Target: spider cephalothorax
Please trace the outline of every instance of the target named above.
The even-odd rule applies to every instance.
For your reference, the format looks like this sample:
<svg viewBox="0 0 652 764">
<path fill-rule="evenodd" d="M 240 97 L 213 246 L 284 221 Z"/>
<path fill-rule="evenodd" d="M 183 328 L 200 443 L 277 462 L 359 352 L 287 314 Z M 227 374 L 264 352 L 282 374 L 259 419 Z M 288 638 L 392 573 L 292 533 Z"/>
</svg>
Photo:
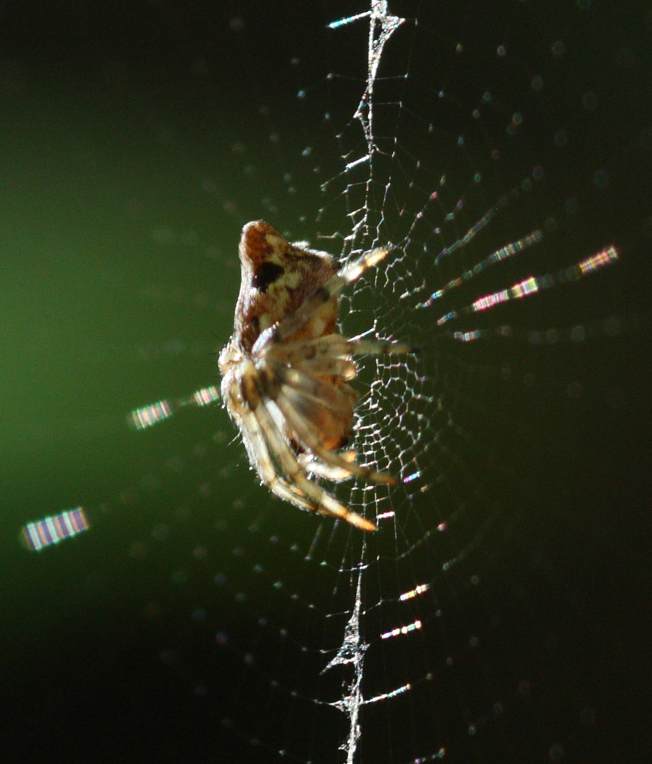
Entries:
<svg viewBox="0 0 652 764">
<path fill-rule="evenodd" d="M 226 408 L 241 433 L 251 463 L 264 484 L 277 496 L 307 510 L 341 518 L 362 530 L 376 530 L 375 524 L 341 504 L 310 476 L 337 482 L 355 476 L 374 482 L 390 484 L 395 482 L 391 476 L 357 464 L 355 450 L 342 451 L 352 437 L 353 413 L 359 396 L 349 383 L 357 374 L 354 354 L 405 353 L 409 348 L 401 343 L 347 339 L 337 332 L 339 291 L 388 256 L 388 248 L 374 248 L 339 270 L 331 255 L 287 242 L 279 232 L 262 220 L 245 224 L 240 240 L 241 284 L 235 313 L 234 334 L 220 354 L 221 389 Z"/>
</svg>

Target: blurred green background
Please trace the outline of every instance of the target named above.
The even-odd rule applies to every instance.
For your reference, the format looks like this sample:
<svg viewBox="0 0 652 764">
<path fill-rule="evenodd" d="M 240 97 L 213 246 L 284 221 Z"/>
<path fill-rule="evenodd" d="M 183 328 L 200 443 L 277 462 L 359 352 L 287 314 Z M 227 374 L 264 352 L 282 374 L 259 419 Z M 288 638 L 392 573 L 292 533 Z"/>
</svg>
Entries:
<svg viewBox="0 0 652 764">
<path fill-rule="evenodd" d="M 168 629 L 156 616 L 162 608 L 173 621 L 176 607 L 185 622 L 197 603 L 173 603 L 188 574 L 177 566 L 208 535 L 213 563 L 226 553 L 208 530 L 233 498 L 254 488 L 222 408 L 183 412 L 177 420 L 142 434 L 127 429 L 126 415 L 132 408 L 166 397 L 174 399 L 217 381 L 216 352 L 230 334 L 239 280 L 237 242 L 243 221 L 262 214 L 261 191 L 279 174 L 279 154 L 270 157 L 251 101 L 261 64 L 270 53 L 241 40 L 238 4 L 217 8 L 164 3 L 117 4 L 2 4 L 0 75 L 2 171 L 0 270 L 2 282 L 2 448 L 3 702 L 9 733 L 3 759 L 50 759 L 53 735 L 61 754 L 74 761 L 152 760 L 152 741 L 170 736 L 163 760 L 184 761 L 197 728 L 210 729 L 187 706 L 188 686 L 160 663 Z M 87 507 L 92 530 L 81 539 L 33 556 L 18 544 L 20 525 L 80 504 Z M 196 508 L 201 484 L 239 466 L 245 480 L 221 479 L 219 495 Z M 156 527 L 165 550 L 157 556 L 147 548 Z M 287 66 L 286 51 L 275 52 L 276 67 Z M 284 140 L 291 140 L 291 125 L 284 121 Z M 170 727 L 176 717 L 181 730 L 175 735 Z M 196 451 L 209 448 L 205 461 Z"/>
</svg>

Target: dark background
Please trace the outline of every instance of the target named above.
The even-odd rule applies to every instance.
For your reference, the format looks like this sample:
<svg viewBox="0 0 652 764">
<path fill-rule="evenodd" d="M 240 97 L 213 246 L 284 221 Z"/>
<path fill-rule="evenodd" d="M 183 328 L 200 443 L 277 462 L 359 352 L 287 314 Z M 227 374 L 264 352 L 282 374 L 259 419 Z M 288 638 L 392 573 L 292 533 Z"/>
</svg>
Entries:
<svg viewBox="0 0 652 764">
<path fill-rule="evenodd" d="M 318 761 L 336 761 L 343 720 L 329 718 L 315 729 L 263 681 L 269 666 L 293 688 L 293 658 L 268 637 L 257 616 L 272 613 L 289 622 L 300 616 L 257 588 L 256 565 L 270 571 L 269 581 L 297 582 L 322 613 L 336 611 L 339 601 L 317 568 L 268 541 L 275 529 L 308 548 L 313 526 L 293 527 L 293 512 L 280 512 L 253 483 L 223 411 L 188 411 L 167 425 L 137 435 L 125 428 L 125 412 L 162 396 L 174 398 L 215 381 L 215 351 L 229 334 L 239 277 L 234 250 L 242 222 L 274 212 L 299 237 L 311 234 L 300 213 L 320 205 L 317 183 L 303 180 L 298 157 L 307 133 L 318 145 L 330 136 L 300 121 L 295 94 L 305 83 L 319 85 L 330 67 L 362 76 L 363 27 L 333 41 L 323 24 L 358 9 L 345 3 L 1 3 L 0 18 L 2 357 L 2 717 L 4 760 L 133 761 L 271 761 L 282 744 Z M 613 279 L 558 303 L 544 318 L 553 326 L 613 313 L 622 318 L 617 338 L 604 330 L 588 348 L 562 347 L 542 353 L 527 347 L 522 377 L 533 371 L 534 384 L 485 385 L 508 355 L 520 372 L 519 345 L 448 354 L 471 369 L 466 393 L 477 403 L 460 416 L 476 440 L 465 457 L 471 465 L 494 464 L 485 474 L 487 501 L 505 507 L 497 528 L 483 535 L 471 563 L 453 580 L 455 619 L 447 624 L 453 652 L 479 623 L 488 647 L 449 687 L 475 688 L 482 708 L 500 698 L 506 708 L 472 741 L 457 699 L 420 726 L 424 707 L 372 708 L 362 748 L 364 761 L 401 761 L 431 752 L 444 740 L 452 761 L 645 761 L 649 752 L 649 641 L 644 625 L 649 607 L 649 372 L 648 368 L 650 19 L 636 3 L 617 13 L 595 2 L 583 76 L 598 56 L 597 87 L 615 99 L 594 131 L 595 151 L 606 145 L 614 181 L 601 213 L 580 215 L 575 227 L 588 240 L 597 228 L 617 239 L 627 256 Z M 28 554 L 17 542 L 21 524 L 78 504 L 89 507 L 93 532 L 39 555 Z M 574 15 L 567 5 L 531 6 L 529 33 L 560 10 L 557 27 L 571 34 Z M 404 749 L 373 748 L 391 727 L 409 741 Z M 319 623 L 301 629 L 304 643 L 316 649 L 327 643 Z M 479 598 L 460 584 L 472 569 L 489 581 Z M 519 25 L 523 3 L 503 3 L 496 18 Z M 215 635 L 228 630 L 233 658 L 214 658 Z M 572 194 L 577 177 L 559 162 L 560 195 Z M 252 682 L 245 667 L 251 644 L 262 669 Z M 251 741 L 270 718 L 269 749 Z M 410 677 L 407 658 L 399 657 L 395 686 Z M 545 153 L 546 124 L 527 133 Z M 299 195 L 287 194 L 287 171 L 299 178 Z M 579 70 L 569 68 L 562 77 L 569 94 Z M 473 9 L 451 10 L 451 25 Z M 326 549 L 327 558 L 337 567 L 340 551 Z M 314 741 L 331 739 L 330 753 Z M 423 665 L 432 663 L 424 643 Z"/>
</svg>

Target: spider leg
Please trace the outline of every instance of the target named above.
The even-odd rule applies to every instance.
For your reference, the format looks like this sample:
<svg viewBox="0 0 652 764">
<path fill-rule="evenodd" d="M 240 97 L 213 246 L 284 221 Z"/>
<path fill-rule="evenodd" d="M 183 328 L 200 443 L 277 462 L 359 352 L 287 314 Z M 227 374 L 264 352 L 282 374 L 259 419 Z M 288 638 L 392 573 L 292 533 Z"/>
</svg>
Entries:
<svg viewBox="0 0 652 764">
<path fill-rule="evenodd" d="M 266 392 L 276 403 L 286 421 L 302 443 L 326 465 L 347 471 L 351 474 L 374 482 L 393 485 L 397 480 L 391 475 L 360 466 L 347 460 L 336 452 L 325 447 L 308 423 L 319 420 L 318 411 L 325 406 L 338 413 L 345 415 L 350 411 L 351 397 L 357 394 L 347 385 L 336 386 L 296 368 L 289 369 L 276 364 L 271 367 L 272 376 L 281 382 L 280 390 L 270 386 Z"/>
<path fill-rule="evenodd" d="M 302 368 L 317 374 L 337 375 L 347 379 L 354 378 L 350 374 L 350 365 L 355 366 L 349 358 L 354 355 L 373 354 L 405 354 L 413 351 L 406 343 L 381 340 L 348 339 L 339 334 L 329 334 L 313 339 L 288 343 L 268 345 L 264 351 L 265 357 L 293 366 L 301 365 Z M 337 361 L 346 361 L 341 366 Z"/>
<path fill-rule="evenodd" d="M 231 401 L 231 410 L 237 412 L 237 416 L 241 421 L 239 428 L 242 432 L 243 440 L 250 462 L 255 468 L 261 481 L 276 495 L 283 500 L 287 501 L 305 510 L 312 511 L 316 510 L 314 503 L 308 500 L 305 495 L 277 474 L 267 447 L 264 435 L 254 412 L 250 408 L 241 406 L 232 390 L 229 396 Z"/>
<path fill-rule="evenodd" d="M 347 468 L 329 466 L 323 463 L 311 455 L 304 453 L 298 455 L 297 459 L 304 469 L 309 473 L 333 482 L 340 482 L 352 478 L 353 474 L 347 465 Z M 355 462 L 356 455 L 355 451 L 350 450 L 339 454 L 349 464 Z"/>
<path fill-rule="evenodd" d="M 309 418 L 305 417 L 297 410 L 302 404 L 298 390 L 284 386 L 275 400 L 285 419 L 303 445 L 322 462 L 329 467 L 336 468 L 348 473 L 377 483 L 392 485 L 397 482 L 393 476 L 364 467 L 348 461 L 336 452 L 324 447 L 307 422 Z"/>
<path fill-rule="evenodd" d="M 346 286 L 355 281 L 367 270 L 375 266 L 388 256 L 390 250 L 384 246 L 365 252 L 358 258 L 345 266 L 336 274 L 329 279 L 301 304 L 299 308 L 279 322 L 274 328 L 272 342 L 282 342 L 299 330 L 322 305 L 338 294 Z"/>
<path fill-rule="evenodd" d="M 336 386 L 330 382 L 299 368 L 290 368 L 277 364 L 270 364 L 271 374 L 276 384 L 266 384 L 266 394 L 274 400 L 278 393 L 279 383 L 295 391 L 302 396 L 303 401 L 299 403 L 300 412 L 310 421 L 314 420 L 315 409 L 321 409 L 325 408 L 344 418 L 348 415 L 358 396 L 351 386 L 343 382 Z"/>
<path fill-rule="evenodd" d="M 282 470 L 289 482 L 282 481 L 286 486 L 295 485 L 308 499 L 315 503 L 311 506 L 302 505 L 319 513 L 338 517 L 358 528 L 368 531 L 374 531 L 378 528 L 370 521 L 350 510 L 338 501 L 320 486 L 307 478 L 305 471 L 286 442 L 266 404 L 262 398 L 253 411 L 253 415 L 260 424 L 260 431 Z M 275 482 L 270 483 L 270 489 L 279 495 L 275 489 Z M 276 481 L 282 480 L 276 477 Z"/>
<path fill-rule="evenodd" d="M 258 422 L 258 418 L 255 411 L 246 413 L 243 418 L 247 434 L 245 438 L 245 444 L 250 456 L 250 461 L 256 465 L 256 469 L 263 484 L 278 497 L 307 511 L 315 511 L 317 508 L 314 503 L 306 498 L 305 494 L 277 474 L 275 469 L 263 434 Z"/>
<path fill-rule="evenodd" d="M 348 339 L 346 342 L 348 352 L 354 355 L 360 355 L 403 354 L 415 352 L 413 348 L 405 343 L 382 340 L 368 340 Z"/>
<path fill-rule="evenodd" d="M 358 370 L 357 366 L 353 360 L 331 356 L 325 354 L 309 359 L 305 358 L 297 362 L 289 361 L 290 365 L 300 366 L 301 369 L 315 375 L 320 375 L 330 377 L 338 377 L 342 380 L 347 381 L 352 380 L 357 376 Z"/>
</svg>

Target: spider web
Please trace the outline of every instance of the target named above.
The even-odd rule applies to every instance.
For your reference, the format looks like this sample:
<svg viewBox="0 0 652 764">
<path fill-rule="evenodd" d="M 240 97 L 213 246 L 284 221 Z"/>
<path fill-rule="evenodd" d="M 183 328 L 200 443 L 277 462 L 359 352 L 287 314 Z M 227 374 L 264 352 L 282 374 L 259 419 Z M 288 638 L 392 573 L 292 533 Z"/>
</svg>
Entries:
<svg viewBox="0 0 652 764">
<path fill-rule="evenodd" d="M 502 669 L 490 663 L 504 636 L 481 625 L 483 605 L 490 624 L 501 619 L 491 572 L 498 561 L 487 562 L 488 550 L 499 550 L 516 526 L 533 547 L 522 563 L 528 572 L 536 555 L 554 555 L 522 526 L 561 522 L 558 495 L 566 486 L 539 468 L 540 450 L 560 450 L 553 438 L 565 438 L 572 418 L 549 440 L 538 428 L 533 408 L 549 411 L 583 395 L 583 370 L 563 368 L 585 342 L 620 334 L 634 318 L 606 285 L 596 285 L 591 307 L 577 308 L 578 282 L 633 255 L 636 231 L 619 220 L 614 199 L 626 199 L 631 212 L 638 204 L 625 182 L 621 135 L 607 129 L 595 112 L 608 96 L 595 90 L 602 74 L 593 59 L 582 67 L 572 53 L 573 34 L 531 11 L 493 8 L 489 17 L 469 8 L 391 8 L 377 1 L 368 12 L 337 20 L 330 26 L 343 36 L 350 24 L 368 24 L 366 81 L 356 106 L 354 83 L 342 82 L 337 69 L 326 76 L 349 93 L 353 116 L 321 114 L 334 123 L 342 170 L 321 182 L 326 201 L 316 219 L 324 240 L 340 241 L 343 259 L 389 241 L 395 246 L 391 263 L 345 298 L 346 327 L 384 339 L 408 339 L 420 352 L 409 358 L 369 361 L 366 394 L 359 411 L 356 446 L 366 462 L 401 475 L 401 488 L 391 490 L 357 483 L 344 494 L 351 507 L 376 518 L 383 532 L 377 538 L 352 540 L 338 568 L 338 590 L 346 578 L 353 605 L 344 609 L 343 641 L 325 668 L 342 670 L 342 696 L 331 703 L 348 717 L 344 761 L 467 759 L 474 755 L 474 744 L 450 743 L 464 729 L 470 741 L 489 734 L 520 695 L 529 695 L 532 679 L 525 674 L 500 691 Z M 556 761 L 574 743 L 551 737 L 538 754 Z M 515 740 L 499 749 L 510 761 L 535 756 Z M 591 706 L 567 697 L 580 731 Z M 595 146 L 595 154 L 567 152 L 569 144 Z M 579 27 L 590 9 L 579 6 L 571 15 Z M 625 104 L 613 105 L 620 124 L 628 119 Z M 298 98 L 320 101 L 318 92 L 301 91 Z M 572 68 L 576 79 L 569 84 L 564 65 Z M 588 18 L 589 29 L 605 22 Z M 512 575 L 524 575 L 517 562 Z"/>
<path fill-rule="evenodd" d="M 644 34 L 650 16 L 633 4 L 629 14 L 583 2 L 559 5 L 373 2 L 368 9 L 335 2 L 316 9 L 235 11 L 228 17 L 227 48 L 239 51 L 229 73 L 212 37 L 226 20 L 207 11 L 204 46 L 194 38 L 202 20 L 184 21 L 171 4 L 155 4 L 199 85 L 178 97 L 189 117 L 159 119 L 160 104 L 142 107 L 158 144 L 146 172 L 180 156 L 172 191 L 133 190 L 129 231 L 153 255 L 119 284 L 129 292 L 123 305 L 144 304 L 133 360 L 123 342 L 105 351 L 123 361 L 121 375 L 139 378 L 110 410 L 132 411 L 131 423 L 147 432 L 109 441 L 131 464 L 117 463 L 103 482 L 79 479 L 56 494 L 86 507 L 94 533 L 56 551 L 91 570 L 82 605 L 117 600 L 107 611 L 114 642 L 134 643 L 110 663 L 126 683 L 144 686 L 117 750 L 140 758 L 128 735 L 143 724 L 143 759 L 159 734 L 163 760 L 354 762 L 636 760 L 642 749 L 624 741 L 620 720 L 637 718 L 626 700 L 631 670 L 618 651 L 636 648 L 624 637 L 635 616 L 623 592 L 635 590 L 631 569 L 644 560 L 635 536 L 641 493 L 628 471 L 641 460 L 633 433 L 642 411 L 644 292 L 643 252 L 649 245 L 650 128 L 642 109 L 650 68 Z M 242 222 L 262 216 L 289 236 L 347 259 L 375 246 L 392 244 L 392 257 L 343 296 L 343 332 L 408 341 L 417 351 L 408 357 L 362 358 L 355 440 L 361 461 L 397 475 L 393 489 L 355 481 L 337 486 L 338 497 L 381 528 L 373 536 L 281 505 L 256 484 L 224 415 L 214 404 L 214 360 L 206 354 L 227 339 L 237 288 L 235 242 Z M 43 554 L 36 591 L 48 591 L 65 613 L 65 575 Z M 170 680 L 154 679 L 135 668 L 155 643 Z M 106 412 L 84 417 L 83 434 L 113 435 Z M 104 73 L 120 97 L 127 79 L 119 59 Z M 247 117 L 245 127 L 222 117 L 231 107 Z M 206 339 L 207 324 L 219 323 L 216 340 Z M 133 625 L 115 629 L 126 609 Z"/>
</svg>

